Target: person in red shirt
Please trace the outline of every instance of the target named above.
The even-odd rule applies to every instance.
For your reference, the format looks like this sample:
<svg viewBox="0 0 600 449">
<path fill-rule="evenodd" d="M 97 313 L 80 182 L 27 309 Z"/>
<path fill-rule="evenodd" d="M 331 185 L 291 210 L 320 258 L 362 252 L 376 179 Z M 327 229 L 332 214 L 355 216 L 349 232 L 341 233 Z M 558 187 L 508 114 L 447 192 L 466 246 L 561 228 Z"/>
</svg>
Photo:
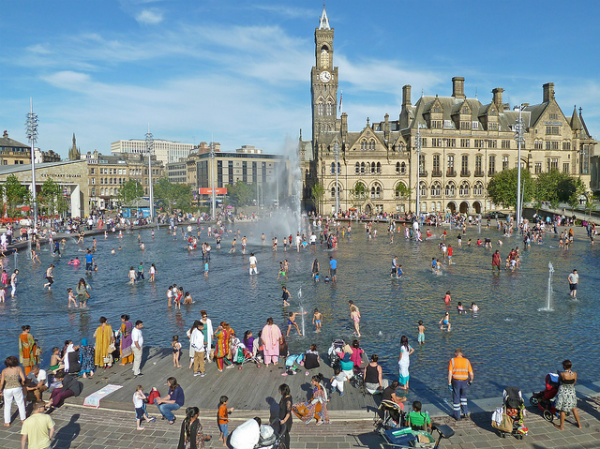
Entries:
<svg viewBox="0 0 600 449">
<path fill-rule="evenodd" d="M 448 245 L 447 256 L 448 254 L 448 265 L 454 264 L 452 263 L 453 249 L 451 245 Z"/>
</svg>

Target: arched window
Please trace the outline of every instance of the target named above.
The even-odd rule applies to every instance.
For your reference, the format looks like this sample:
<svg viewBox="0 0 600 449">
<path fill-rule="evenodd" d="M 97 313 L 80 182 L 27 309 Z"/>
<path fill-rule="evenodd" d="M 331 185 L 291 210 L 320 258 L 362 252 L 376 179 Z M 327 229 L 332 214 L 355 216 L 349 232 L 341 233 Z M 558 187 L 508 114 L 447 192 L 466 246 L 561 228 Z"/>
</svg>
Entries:
<svg viewBox="0 0 600 449">
<path fill-rule="evenodd" d="M 369 150 L 375 150 L 375 141 L 373 140 L 372 139 L 369 143 Z"/>
<path fill-rule="evenodd" d="M 339 162 L 338 161 L 337 166 L 338 174 L 341 174 L 341 163 Z"/>
<path fill-rule="evenodd" d="M 376 172 L 377 174 L 381 174 L 381 163 L 379 162 L 377 162 L 376 168 Z"/>
<path fill-rule="evenodd" d="M 434 182 L 431 186 L 431 196 L 441 196 L 441 184 L 438 182 Z"/>
<path fill-rule="evenodd" d="M 400 173 L 400 162 L 397 162 L 396 165 L 396 173 Z"/>
<path fill-rule="evenodd" d="M 477 182 L 474 187 L 473 191 L 474 195 L 479 196 L 481 196 L 483 192 L 483 185 L 481 182 Z"/>
<path fill-rule="evenodd" d="M 318 103 L 317 106 L 317 115 L 322 116 L 324 112 L 324 108 L 322 103 Z"/>
<path fill-rule="evenodd" d="M 399 146 L 399 150 L 400 152 L 404 152 L 405 150 L 405 146 L 402 142 Z"/>
<path fill-rule="evenodd" d="M 453 182 L 449 182 L 446 186 L 445 191 L 445 195 L 448 196 L 454 196 L 455 194 L 455 185 Z"/>
<path fill-rule="evenodd" d="M 360 163 L 358 162 L 356 162 L 355 167 L 355 174 L 359 174 L 360 172 Z"/>
<path fill-rule="evenodd" d="M 367 144 L 366 140 L 362 140 L 361 143 L 361 150 L 366 150 L 367 148 Z"/>
<path fill-rule="evenodd" d="M 375 162 L 372 162 L 371 164 L 371 168 L 370 172 L 371 174 L 375 174 L 376 170 L 376 167 Z"/>
<path fill-rule="evenodd" d="M 365 185 L 361 182 L 357 182 L 354 188 L 354 190 L 353 194 L 357 197 L 361 199 L 364 199 L 366 194 L 366 189 Z"/>
<path fill-rule="evenodd" d="M 331 189 L 330 190 L 331 194 L 331 198 L 334 199 L 335 199 L 336 195 L 336 190 L 335 185 L 332 185 Z M 341 194 L 342 190 L 341 186 L 338 183 L 338 194 L 341 199 Z"/>
<path fill-rule="evenodd" d="M 335 174 L 335 164 L 333 161 L 331 164 L 331 174 Z"/>
<path fill-rule="evenodd" d="M 427 195 L 427 187 L 425 182 L 423 181 L 422 180 L 419 184 L 420 196 L 424 196 L 423 197 Z M 433 193 L 432 194 L 433 196 Z"/>
<path fill-rule="evenodd" d="M 382 189 L 380 185 L 376 183 L 376 184 L 373 185 L 371 189 L 371 198 L 376 199 L 377 199 L 381 198 L 382 194 Z"/>
<path fill-rule="evenodd" d="M 469 194 L 469 184 L 467 181 L 463 181 L 460 185 L 459 190 L 459 195 L 462 196 L 468 196 Z"/>
<path fill-rule="evenodd" d="M 327 69 L 329 66 L 329 52 L 327 47 L 323 46 L 321 49 L 320 58 L 320 64 L 323 69 Z"/>
<path fill-rule="evenodd" d="M 406 166 L 405 162 L 402 162 L 400 165 L 400 174 L 406 174 Z"/>
<path fill-rule="evenodd" d="M 326 114 L 327 116 L 331 116 L 332 114 L 332 106 L 331 102 L 328 101 L 326 107 Z"/>
<path fill-rule="evenodd" d="M 365 174 L 365 164 L 363 161 L 360 166 L 360 172 L 361 174 Z"/>
</svg>

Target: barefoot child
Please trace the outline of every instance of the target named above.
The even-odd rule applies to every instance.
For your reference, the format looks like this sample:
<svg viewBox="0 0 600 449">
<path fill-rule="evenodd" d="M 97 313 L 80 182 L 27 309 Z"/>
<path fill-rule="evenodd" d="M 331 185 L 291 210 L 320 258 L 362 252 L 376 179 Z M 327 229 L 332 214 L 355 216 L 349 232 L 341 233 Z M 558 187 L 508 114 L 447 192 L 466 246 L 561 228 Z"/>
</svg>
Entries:
<svg viewBox="0 0 600 449">
<path fill-rule="evenodd" d="M 321 330 L 322 322 L 322 318 L 323 316 L 321 312 L 319 312 L 318 308 L 315 308 L 314 311 L 313 319 L 313 323 L 316 327 L 316 331 L 318 334 Z"/>
<path fill-rule="evenodd" d="M 67 289 L 68 297 L 68 305 L 69 309 L 71 307 L 71 303 L 73 303 L 74 307 L 77 308 L 78 307 L 75 296 L 74 295 L 72 287 Z"/>
<path fill-rule="evenodd" d="M 361 315 L 359 310 L 357 306 L 354 305 L 353 301 L 349 300 L 350 310 L 350 317 L 353 322 L 355 330 L 357 337 L 361 337 L 360 330 L 360 323 Z"/>
<path fill-rule="evenodd" d="M 449 333 L 451 329 L 451 325 L 449 321 L 449 312 L 445 312 L 445 313 L 444 317 L 440 320 L 439 325 L 440 325 L 440 329 L 443 330 L 444 330 L 446 326 Z"/>
<path fill-rule="evenodd" d="M 424 345 L 425 341 L 425 327 L 422 320 L 419 320 L 418 323 L 418 344 L 420 345 Z"/>
<path fill-rule="evenodd" d="M 138 385 L 135 392 L 133 396 L 133 401 L 136 413 L 137 431 L 145 429 L 141 425 L 142 418 L 149 422 L 155 421 L 155 418 L 150 418 L 147 413 L 144 404 L 145 399 L 146 401 L 146 396 L 143 392 L 143 385 Z"/>
<path fill-rule="evenodd" d="M 219 441 L 222 441 L 224 447 L 227 447 L 226 441 L 228 436 L 228 416 L 234 411 L 234 407 L 227 409 L 228 396 L 221 396 L 219 405 L 218 410 L 218 424 L 220 432 Z"/>
<path fill-rule="evenodd" d="M 447 291 L 444 298 L 444 303 L 445 301 L 446 306 L 450 306 L 449 305 L 451 301 L 451 296 L 450 291 Z"/>
<path fill-rule="evenodd" d="M 330 381 L 331 386 L 332 390 L 338 389 L 340 397 L 344 395 L 343 391 L 344 385 L 345 380 L 347 380 L 347 375 L 338 365 L 334 369 L 334 374 Z"/>
<path fill-rule="evenodd" d="M 133 266 L 131 266 L 129 272 L 129 284 L 132 285 L 135 283 L 136 277 L 136 273 Z"/>
<path fill-rule="evenodd" d="M 179 342 L 179 338 L 178 335 L 174 335 L 172 339 L 173 359 L 173 363 L 174 367 L 179 368 L 181 367 L 179 362 L 181 351 L 182 344 Z"/>
<path fill-rule="evenodd" d="M 288 321 L 288 327 L 286 337 L 289 337 L 289 334 L 293 326 L 295 328 L 300 336 L 302 336 L 302 334 L 295 320 L 297 315 L 306 315 L 307 313 L 306 311 L 302 313 L 300 312 L 289 312 Z"/>
<path fill-rule="evenodd" d="M 463 303 L 459 301 L 457 305 L 457 310 L 459 315 L 464 314 L 468 313 L 467 312 L 462 304 Z"/>
</svg>

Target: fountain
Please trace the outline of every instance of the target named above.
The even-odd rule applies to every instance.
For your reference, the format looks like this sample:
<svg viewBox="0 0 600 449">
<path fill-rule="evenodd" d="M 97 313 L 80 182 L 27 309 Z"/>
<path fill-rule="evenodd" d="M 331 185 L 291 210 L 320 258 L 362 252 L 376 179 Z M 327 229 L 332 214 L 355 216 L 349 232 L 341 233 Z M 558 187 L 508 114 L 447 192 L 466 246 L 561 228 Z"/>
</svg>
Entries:
<svg viewBox="0 0 600 449">
<path fill-rule="evenodd" d="M 549 272 L 547 288 L 547 294 L 546 307 L 539 309 L 541 311 L 555 311 L 552 307 L 552 297 L 553 293 L 552 286 L 552 279 L 554 271 L 553 265 L 549 261 L 548 266 Z"/>
<path fill-rule="evenodd" d="M 302 303 L 302 291 L 301 286 L 298 292 L 298 296 L 300 304 L 300 310 L 302 322 L 302 335 L 305 336 L 305 320 L 304 309 Z"/>
</svg>

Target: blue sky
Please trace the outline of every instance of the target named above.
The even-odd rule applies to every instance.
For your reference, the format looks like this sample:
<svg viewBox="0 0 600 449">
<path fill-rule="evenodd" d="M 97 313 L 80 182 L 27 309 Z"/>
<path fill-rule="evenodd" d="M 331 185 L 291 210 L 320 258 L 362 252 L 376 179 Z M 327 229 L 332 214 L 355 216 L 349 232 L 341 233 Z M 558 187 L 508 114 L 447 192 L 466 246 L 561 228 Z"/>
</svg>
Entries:
<svg viewBox="0 0 600 449">
<path fill-rule="evenodd" d="M 0 130 L 8 130 L 11 137 L 26 143 L 24 123 L 31 95 L 40 121 L 38 145 L 45 150 L 52 149 L 66 157 L 73 131 L 83 152 L 97 150 L 109 154 L 111 141 L 144 137 L 148 122 L 155 137 L 193 143 L 215 139 L 226 152 L 249 143 L 270 152 L 281 152 L 295 140 L 301 127 L 305 138 L 310 138 L 310 70 L 314 62 L 314 33 L 322 8 L 322 1 L 132 0 L 110 1 L 4 1 L 0 23 L 3 29 L 0 56 Z M 464 75 L 466 93 L 488 103 L 493 87 L 504 87 L 504 99 L 512 104 L 541 102 L 543 82 L 555 82 L 556 99 L 569 117 L 575 104 L 581 107 L 590 132 L 600 138 L 600 35 L 599 30 L 600 2 L 594 0 L 573 2 L 555 1 L 383 1 L 329 0 L 326 7 L 331 26 L 335 28 L 334 64 L 339 67 L 340 87 L 344 92 L 343 108 L 354 131 L 363 127 L 368 117 L 379 122 L 387 111 L 393 119 L 400 111 L 402 84 L 413 85 L 413 103 L 423 90 L 426 94 L 451 95 L 451 77 Z"/>
</svg>

